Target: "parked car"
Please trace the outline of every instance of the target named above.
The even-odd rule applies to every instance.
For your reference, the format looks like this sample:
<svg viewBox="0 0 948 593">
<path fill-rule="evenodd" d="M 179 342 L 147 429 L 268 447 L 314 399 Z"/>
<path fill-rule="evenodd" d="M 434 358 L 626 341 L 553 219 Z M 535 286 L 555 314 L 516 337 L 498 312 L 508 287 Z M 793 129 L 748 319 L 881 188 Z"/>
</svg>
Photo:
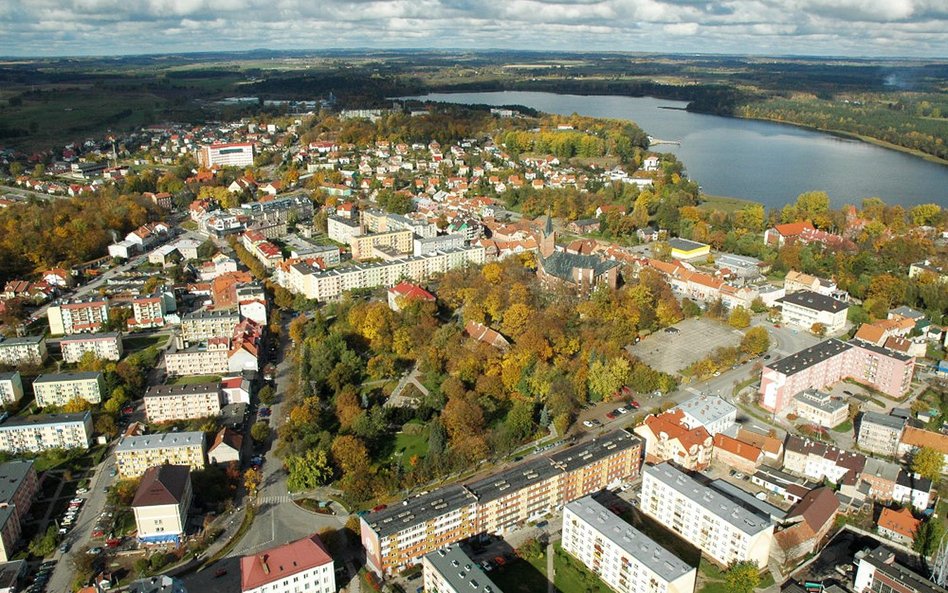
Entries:
<svg viewBox="0 0 948 593">
<path fill-rule="evenodd" d="M 601 425 L 601 422 L 595 419 L 591 419 L 583 422 L 584 426 L 591 428 L 596 427 Z"/>
<path fill-rule="evenodd" d="M 225 576 L 228 572 L 226 568 L 221 568 L 215 571 L 215 578 L 217 578 Z"/>
<path fill-rule="evenodd" d="M 609 419 L 615 419 L 618 415 L 616 411 L 611 411 L 607 413 L 606 416 Z"/>
<path fill-rule="evenodd" d="M 629 403 L 627 407 L 631 409 L 640 409 L 640 403 L 633 399 Z"/>
<path fill-rule="evenodd" d="M 59 550 L 59 552 L 64 554 L 68 552 L 70 548 L 70 544 L 68 542 L 64 542 L 60 545 Z"/>
<path fill-rule="evenodd" d="M 87 551 L 87 554 L 93 555 L 97 555 L 102 553 L 103 552 L 103 548 L 98 546 L 91 548 Z"/>
<path fill-rule="evenodd" d="M 627 414 L 630 411 L 623 406 L 616 409 L 615 412 L 621 415 Z"/>
</svg>

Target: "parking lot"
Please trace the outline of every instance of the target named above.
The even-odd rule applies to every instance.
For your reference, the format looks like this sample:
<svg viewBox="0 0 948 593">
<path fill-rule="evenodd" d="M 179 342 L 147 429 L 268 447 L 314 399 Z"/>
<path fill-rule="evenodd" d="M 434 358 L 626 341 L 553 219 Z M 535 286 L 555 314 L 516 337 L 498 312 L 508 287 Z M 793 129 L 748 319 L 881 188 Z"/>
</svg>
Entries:
<svg viewBox="0 0 948 593">
<path fill-rule="evenodd" d="M 719 347 L 735 346 L 739 344 L 742 334 L 721 322 L 699 318 L 686 319 L 672 327 L 655 333 L 637 343 L 627 347 L 628 352 L 640 359 L 654 369 L 670 374 L 675 374 L 697 361 Z"/>
</svg>

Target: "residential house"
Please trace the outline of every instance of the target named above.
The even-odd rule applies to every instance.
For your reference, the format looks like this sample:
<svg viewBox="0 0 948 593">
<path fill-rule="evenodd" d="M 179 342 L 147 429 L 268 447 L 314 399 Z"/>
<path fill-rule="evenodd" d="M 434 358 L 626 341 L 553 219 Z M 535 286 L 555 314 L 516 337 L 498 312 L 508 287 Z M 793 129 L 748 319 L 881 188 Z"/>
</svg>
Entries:
<svg viewBox="0 0 948 593">
<path fill-rule="evenodd" d="M 817 550 L 820 543 L 832 527 L 840 505 L 839 501 L 831 489 L 824 487 L 811 490 L 794 507 L 788 515 L 787 521 L 795 521 L 793 525 L 775 533 L 774 538 L 776 545 L 774 551 L 774 559 L 783 566 L 789 566 L 805 556 Z"/>
<path fill-rule="evenodd" d="M 869 486 L 868 497 L 875 500 L 886 502 L 893 500 L 896 483 L 903 470 L 898 464 L 868 456 L 864 467 L 859 477 L 860 481 L 865 483 Z"/>
<path fill-rule="evenodd" d="M 821 325 L 824 329 L 824 333 L 834 334 L 844 329 L 847 318 L 848 305 L 843 302 L 821 294 L 805 290 L 790 293 L 777 301 L 781 308 L 781 318 L 784 323 L 810 331 L 814 326 Z"/>
<path fill-rule="evenodd" d="M 881 591 L 925 593 L 945 593 L 946 589 L 934 584 L 926 577 L 921 575 L 899 561 L 894 551 L 883 545 L 879 545 L 870 551 L 856 552 L 856 572 L 852 589 L 856 593 L 882 592 Z"/>
<path fill-rule="evenodd" d="M 941 453 L 945 456 L 945 465 L 943 469 L 943 473 L 948 473 L 948 436 L 940 433 L 917 428 L 909 424 L 904 429 L 898 451 L 900 457 L 906 458 L 922 448 L 926 447 L 931 448 Z"/>
<path fill-rule="evenodd" d="M 188 593 L 184 584 L 180 579 L 166 575 L 157 575 L 132 581 L 128 587 L 128 593 Z M 100 593 L 99 591 L 89 593 Z"/>
<path fill-rule="evenodd" d="M 416 301 L 435 302 L 437 297 L 415 284 L 406 282 L 402 282 L 387 290 L 387 296 L 389 308 L 396 312 L 400 311 L 402 306 L 408 303 Z"/>
<path fill-rule="evenodd" d="M 0 464 L 0 562 L 8 562 L 11 558 L 22 533 L 22 528 L 27 519 L 27 515 L 39 491 L 39 482 L 33 461 L 29 460 L 14 460 Z"/>
<path fill-rule="evenodd" d="M 24 452 L 40 452 L 51 449 L 63 449 L 67 450 L 77 448 L 88 449 L 91 443 L 93 428 L 91 410 L 83 413 L 65 414 L 43 414 L 28 416 L 11 416 L 0 422 L 0 450 L 14 454 Z"/>
<path fill-rule="evenodd" d="M 273 548 L 263 550 L 255 554 L 241 557 L 240 562 L 241 583 L 240 588 L 241 593 L 298 593 L 302 591 L 317 593 L 336 593 L 334 562 L 318 535 L 313 535 Z M 469 593 L 480 593 L 473 590 Z"/>
<path fill-rule="evenodd" d="M 731 437 L 723 433 L 714 435 L 713 442 L 713 452 L 715 461 L 722 466 L 732 468 L 751 476 L 763 460 L 763 453 L 761 449 Z"/>
<path fill-rule="evenodd" d="M 18 402 L 22 397 L 24 392 L 23 389 L 22 379 L 18 370 L 11 372 L 4 372 L 0 373 L 0 402 L 4 407 Z"/>
<path fill-rule="evenodd" d="M 849 418 L 849 405 L 841 399 L 834 398 L 828 393 L 814 389 L 807 389 L 794 396 L 794 413 L 801 418 L 822 427 L 830 428 L 840 425 Z"/>
<path fill-rule="evenodd" d="M 836 484 L 854 487 L 865 466 L 866 459 L 864 455 L 839 449 L 835 447 L 790 434 L 786 437 L 784 455 L 784 470 L 798 474 L 812 480 L 819 481 L 826 479 Z"/>
<path fill-rule="evenodd" d="M 917 531 L 922 522 L 914 517 L 911 511 L 907 508 L 897 509 L 883 508 L 877 522 L 877 532 L 881 536 L 908 547 L 912 547 L 915 537 Z"/>
<path fill-rule="evenodd" d="M 146 544 L 181 544 L 186 531 L 187 517 L 193 498 L 190 474 L 191 468 L 186 465 L 163 464 L 150 467 L 144 472 L 133 500 L 130 506 L 134 514 L 139 542 Z"/>
<path fill-rule="evenodd" d="M 916 473 L 903 470 L 900 472 L 893 490 L 892 499 L 896 502 L 903 505 L 910 505 L 915 509 L 919 511 L 923 511 L 931 505 L 933 499 L 932 494 L 933 486 L 933 482 L 928 478 L 923 477 Z"/>
<path fill-rule="evenodd" d="M 86 332 L 98 332 L 109 319 L 109 302 L 107 298 L 87 297 L 77 299 L 67 300 L 52 304 L 47 309 L 47 314 L 51 335 L 68 335 Z"/>
<path fill-rule="evenodd" d="M 39 375 L 33 382 L 33 390 L 36 403 L 39 407 L 56 406 L 63 406 L 72 400 L 78 398 L 94 404 L 101 402 L 105 385 L 103 373 L 98 371 L 82 372 Z"/>
<path fill-rule="evenodd" d="M 108 332 L 110 333 L 87 334 L 79 334 L 64 337 L 59 341 L 64 362 L 74 364 L 79 362 L 85 353 L 90 353 L 100 360 L 119 361 L 123 354 L 122 334 L 118 332 Z"/>
<path fill-rule="evenodd" d="M 857 445 L 866 451 L 891 457 L 895 457 L 898 452 L 898 448 L 906 423 L 903 418 L 869 411 L 861 414 L 859 422 L 859 429 L 857 435 Z"/>
<path fill-rule="evenodd" d="M 683 414 L 679 409 L 655 415 L 648 415 L 643 422 L 634 428 L 634 432 L 643 439 L 645 446 L 645 461 L 651 463 L 660 463 L 666 461 L 672 461 L 684 468 L 699 471 L 708 467 L 712 459 L 712 437 L 704 427 L 700 426 L 690 428 L 683 423 Z"/>
<path fill-rule="evenodd" d="M 140 477 L 150 467 L 167 464 L 185 465 L 196 471 L 205 468 L 205 441 L 204 432 L 177 432 L 123 437 L 115 448 L 116 467 L 122 479 Z"/>
<path fill-rule="evenodd" d="M 501 350 L 505 350 L 510 347 L 510 342 L 498 332 L 476 321 L 470 320 L 465 325 L 465 333 L 472 338 L 476 340 L 487 344 Z"/>
<path fill-rule="evenodd" d="M 144 402 L 146 418 L 151 423 L 160 423 L 181 420 L 205 418 L 219 416 L 221 409 L 221 395 L 219 382 L 208 382 L 207 383 L 172 385 L 157 385 L 149 387 L 144 396 Z"/>
<path fill-rule="evenodd" d="M 227 427 L 223 427 L 216 435 L 214 441 L 208 450 L 208 455 L 209 463 L 214 464 L 226 464 L 232 462 L 240 463 L 243 438 L 241 434 Z"/>
<path fill-rule="evenodd" d="M 737 411 L 736 407 L 719 397 L 711 395 L 697 395 L 677 405 L 674 409 L 682 412 L 682 423 L 689 428 L 704 427 L 710 435 L 714 436 L 719 433 L 728 431 L 736 422 Z"/>
<path fill-rule="evenodd" d="M 761 449 L 765 460 L 776 461 L 780 460 L 783 454 L 783 442 L 779 439 L 773 436 L 762 434 L 742 427 L 738 429 L 736 438 L 740 441 Z"/>
<path fill-rule="evenodd" d="M 35 336 L 26 336 L 14 338 L 5 338 L 0 335 L 0 364 L 9 366 L 32 365 L 41 365 L 47 357 L 47 347 L 45 337 L 41 335 Z"/>
</svg>

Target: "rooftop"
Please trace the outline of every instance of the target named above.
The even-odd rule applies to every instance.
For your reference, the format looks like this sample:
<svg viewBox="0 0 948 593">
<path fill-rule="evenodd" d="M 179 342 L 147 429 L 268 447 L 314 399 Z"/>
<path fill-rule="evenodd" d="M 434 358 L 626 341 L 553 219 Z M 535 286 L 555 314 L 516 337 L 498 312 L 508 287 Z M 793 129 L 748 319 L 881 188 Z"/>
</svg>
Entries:
<svg viewBox="0 0 948 593">
<path fill-rule="evenodd" d="M 792 375 L 807 369 L 850 349 L 851 345 L 836 339 L 829 339 L 790 355 L 770 364 L 765 367 L 785 375 Z"/>
<path fill-rule="evenodd" d="M 0 347 L 9 347 L 21 345 L 34 345 L 43 342 L 46 338 L 42 335 L 35 335 L 33 336 L 27 336 L 7 338 L 0 338 Z"/>
<path fill-rule="evenodd" d="M 730 415 L 736 415 L 736 408 L 731 404 L 716 396 L 706 395 L 698 395 L 683 402 L 674 408 L 683 412 L 685 416 L 693 418 L 698 424 L 705 426 L 712 424 L 724 419 Z"/>
<path fill-rule="evenodd" d="M 830 394 L 814 389 L 809 389 L 797 394 L 794 398 L 796 401 L 824 412 L 832 414 L 842 408 L 848 407 L 847 403 L 840 399 L 834 399 Z"/>
<path fill-rule="evenodd" d="M 644 465 L 643 475 L 653 478 L 677 492 L 739 530 L 749 535 L 754 535 L 772 527 L 769 517 L 765 517 L 756 512 L 747 509 L 722 493 L 699 482 L 689 475 L 666 462 L 658 465 Z"/>
<path fill-rule="evenodd" d="M 901 431 L 904 427 L 906 423 L 905 419 L 890 415 L 871 411 L 867 411 L 862 413 L 860 421 L 860 425 L 866 423 L 884 427 L 889 429 Z"/>
<path fill-rule="evenodd" d="M 886 349 L 886 348 L 857 340 L 851 340 L 849 345 L 856 346 L 867 351 L 904 362 L 915 359 L 914 357 L 904 354 Z"/>
<path fill-rule="evenodd" d="M 165 575 L 160 575 L 152 577 L 136 580 L 129 584 L 128 593 L 187 593 L 183 582 L 176 578 Z"/>
<path fill-rule="evenodd" d="M 60 425 L 86 422 L 86 418 L 91 419 L 91 411 L 87 411 L 82 413 L 42 414 L 27 416 L 13 416 L 8 418 L 0 424 L 0 429 L 9 429 L 30 426 Z"/>
<path fill-rule="evenodd" d="M 673 238 L 668 240 L 668 245 L 673 249 L 683 251 L 691 251 L 703 248 L 708 246 L 707 244 L 679 238 Z"/>
<path fill-rule="evenodd" d="M 914 540 L 916 530 L 921 523 L 919 519 L 914 518 L 910 510 L 906 508 L 898 510 L 887 508 L 883 508 L 878 520 L 878 527 L 889 530 Z"/>
<path fill-rule="evenodd" d="M 103 376 L 102 372 L 96 371 L 88 372 L 62 373 L 54 373 L 41 375 L 34 380 L 32 384 L 41 383 L 45 383 L 69 381 L 80 381 L 97 380 Z"/>
<path fill-rule="evenodd" d="M 171 505 L 180 504 L 184 499 L 190 479 L 190 467 L 185 465 L 161 465 L 148 468 L 143 475 L 140 482 L 131 506 L 136 507 Z"/>
<path fill-rule="evenodd" d="M 60 343 L 71 342 L 82 342 L 100 340 L 112 340 L 121 339 L 122 334 L 118 332 L 104 332 L 106 333 L 84 334 L 76 334 L 65 336 L 60 339 Z"/>
<path fill-rule="evenodd" d="M 116 448 L 116 452 L 144 450 L 145 449 L 164 448 L 187 447 L 197 445 L 203 445 L 204 441 L 204 433 L 199 431 L 192 432 L 177 432 L 125 437 L 119 443 Z"/>
<path fill-rule="evenodd" d="M 590 496 L 587 496 L 569 503 L 566 508 L 591 526 L 630 556 L 656 573 L 666 581 L 673 581 L 691 572 L 697 570 L 669 551 L 610 511 Z"/>
<path fill-rule="evenodd" d="M 437 571 L 452 590 L 460 592 L 483 593 L 502 593 L 500 588 L 481 570 L 480 566 L 472 560 L 455 544 L 430 553 L 424 559 Z"/>
<path fill-rule="evenodd" d="M 835 313 L 846 310 L 849 306 L 845 303 L 828 296 L 806 290 L 791 293 L 777 300 L 778 303 L 788 303 L 814 310 L 826 312 Z"/>
<path fill-rule="evenodd" d="M 861 558 L 859 562 L 866 562 L 874 567 L 877 573 L 885 574 L 888 579 L 907 586 L 916 593 L 947 593 L 948 589 L 937 585 L 914 571 L 898 563 L 895 557 L 895 552 L 882 545 L 880 545 Z"/>
<path fill-rule="evenodd" d="M 252 555 L 240 557 L 241 591 L 246 591 L 260 587 L 322 565 L 334 563 L 318 535 L 314 535 Z"/>
<path fill-rule="evenodd" d="M 709 486 L 724 494 L 729 498 L 752 510 L 764 515 L 768 515 L 773 519 L 780 522 L 786 518 L 787 512 L 765 501 L 757 498 L 749 492 L 723 479 L 715 479 L 710 482 Z"/>
<path fill-rule="evenodd" d="M 149 387 L 144 396 L 145 398 L 166 396 L 217 393 L 220 388 L 220 383 L 216 382 L 206 382 L 204 383 L 174 385 L 160 385 Z"/>
<path fill-rule="evenodd" d="M 33 466 L 33 461 L 28 461 L 14 460 L 0 464 L 0 504 L 10 503 L 19 487 L 30 471 Z"/>
</svg>

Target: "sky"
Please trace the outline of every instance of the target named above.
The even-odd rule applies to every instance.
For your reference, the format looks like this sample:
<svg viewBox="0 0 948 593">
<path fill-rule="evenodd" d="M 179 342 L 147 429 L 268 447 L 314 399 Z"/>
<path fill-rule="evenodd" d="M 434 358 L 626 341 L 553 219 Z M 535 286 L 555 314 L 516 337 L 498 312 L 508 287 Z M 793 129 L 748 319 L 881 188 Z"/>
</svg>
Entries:
<svg viewBox="0 0 948 593">
<path fill-rule="evenodd" d="M 677 53 L 727 53 L 773 55 L 827 55 L 861 57 L 915 57 L 948 58 L 948 0 L 338 0 L 0 0 L 0 56 L 110 55 L 263 49 L 398 48 L 584 50 Z"/>
</svg>

